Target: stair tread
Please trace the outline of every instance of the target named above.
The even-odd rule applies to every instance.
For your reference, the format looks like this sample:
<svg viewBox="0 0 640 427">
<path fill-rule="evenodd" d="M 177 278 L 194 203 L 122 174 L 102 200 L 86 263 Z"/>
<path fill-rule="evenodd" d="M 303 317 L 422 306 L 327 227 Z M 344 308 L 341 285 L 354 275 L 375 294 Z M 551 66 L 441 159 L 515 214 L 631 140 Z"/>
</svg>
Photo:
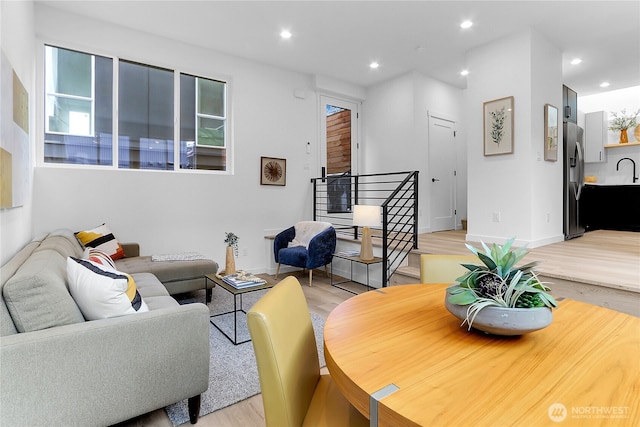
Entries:
<svg viewBox="0 0 640 427">
<path fill-rule="evenodd" d="M 419 278 L 420 276 L 420 269 L 419 267 L 407 266 L 401 266 L 403 267 L 399 267 L 396 271 L 396 274 L 400 273 L 401 274 L 408 276 Z"/>
</svg>

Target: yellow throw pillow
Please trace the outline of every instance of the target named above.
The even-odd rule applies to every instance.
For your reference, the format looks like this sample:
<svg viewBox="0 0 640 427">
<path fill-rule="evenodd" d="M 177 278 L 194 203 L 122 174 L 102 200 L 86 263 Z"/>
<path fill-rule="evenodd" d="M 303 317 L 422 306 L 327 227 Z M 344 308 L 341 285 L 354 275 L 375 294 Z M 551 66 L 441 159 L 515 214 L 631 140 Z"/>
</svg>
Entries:
<svg viewBox="0 0 640 427">
<path fill-rule="evenodd" d="M 108 254 L 112 260 L 123 258 L 125 256 L 123 248 L 105 223 L 93 229 L 84 231 L 80 231 L 75 234 L 78 239 L 84 247 L 96 248 Z"/>
</svg>

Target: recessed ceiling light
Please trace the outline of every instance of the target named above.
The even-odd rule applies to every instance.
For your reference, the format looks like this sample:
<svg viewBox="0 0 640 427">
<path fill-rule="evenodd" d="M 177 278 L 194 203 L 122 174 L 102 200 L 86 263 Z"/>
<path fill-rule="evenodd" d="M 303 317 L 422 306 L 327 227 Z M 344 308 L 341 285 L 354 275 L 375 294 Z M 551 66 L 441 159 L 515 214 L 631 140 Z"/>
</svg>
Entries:
<svg viewBox="0 0 640 427">
<path fill-rule="evenodd" d="M 379 63 L 374 61 L 375 62 L 371 62 L 369 66 L 372 69 L 377 69 L 379 67 Z"/>
<path fill-rule="evenodd" d="M 600 85 L 600 87 L 605 88 L 610 86 L 610 83 L 605 81 L 606 82 L 602 82 Z"/>
<path fill-rule="evenodd" d="M 473 24 L 473 22 L 469 20 L 464 20 L 460 25 L 460 26 L 462 29 L 466 29 L 470 28 Z"/>
<path fill-rule="evenodd" d="M 460 75 L 465 76 L 467 76 L 469 73 L 469 71 L 465 69 L 466 70 L 462 70 L 460 73 Z"/>
<path fill-rule="evenodd" d="M 292 37 L 292 33 L 288 30 L 282 30 L 280 34 L 281 38 L 286 39 L 288 39 Z"/>
<path fill-rule="evenodd" d="M 573 65 L 577 65 L 581 63 L 582 61 L 582 59 L 578 58 L 573 59 L 570 63 Z"/>
</svg>

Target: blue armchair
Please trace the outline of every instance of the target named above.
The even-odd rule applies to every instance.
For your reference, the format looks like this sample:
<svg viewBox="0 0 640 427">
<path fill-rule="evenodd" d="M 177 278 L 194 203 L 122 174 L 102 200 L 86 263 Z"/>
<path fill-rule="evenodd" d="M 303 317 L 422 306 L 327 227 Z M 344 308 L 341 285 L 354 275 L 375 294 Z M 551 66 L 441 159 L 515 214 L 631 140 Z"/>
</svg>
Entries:
<svg viewBox="0 0 640 427">
<path fill-rule="evenodd" d="M 281 264 L 297 267 L 309 270 L 309 286 L 312 286 L 312 277 L 313 269 L 324 266 L 328 277 L 327 266 L 332 261 L 332 257 L 336 247 L 336 234 L 335 230 L 330 223 L 313 221 L 302 221 L 297 223 L 293 226 L 277 234 L 274 240 L 274 256 L 277 267 L 275 278 L 277 280 Z"/>
</svg>

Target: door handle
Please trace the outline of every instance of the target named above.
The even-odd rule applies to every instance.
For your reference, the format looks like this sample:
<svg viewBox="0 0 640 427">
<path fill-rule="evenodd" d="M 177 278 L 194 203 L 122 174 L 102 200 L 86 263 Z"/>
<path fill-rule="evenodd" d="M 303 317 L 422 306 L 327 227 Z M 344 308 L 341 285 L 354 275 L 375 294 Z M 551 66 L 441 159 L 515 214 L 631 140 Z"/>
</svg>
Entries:
<svg viewBox="0 0 640 427">
<path fill-rule="evenodd" d="M 432 182 L 435 182 L 440 181 L 440 180 L 436 178 L 432 178 Z"/>
</svg>

